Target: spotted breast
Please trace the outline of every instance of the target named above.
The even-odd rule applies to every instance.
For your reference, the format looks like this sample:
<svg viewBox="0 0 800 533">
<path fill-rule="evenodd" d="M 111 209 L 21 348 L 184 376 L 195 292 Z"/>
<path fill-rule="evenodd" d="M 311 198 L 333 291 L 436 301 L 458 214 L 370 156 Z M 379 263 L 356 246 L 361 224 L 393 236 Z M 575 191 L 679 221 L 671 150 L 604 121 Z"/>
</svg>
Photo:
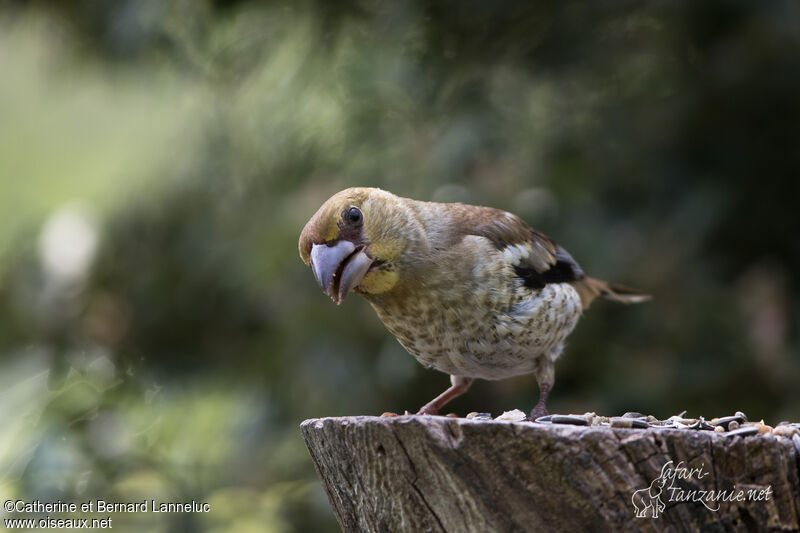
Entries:
<svg viewBox="0 0 800 533">
<path fill-rule="evenodd" d="M 468 235 L 453 251 L 436 264 L 438 269 L 445 263 L 450 276 L 423 275 L 413 278 L 421 281 L 414 286 L 407 286 L 392 298 L 367 297 L 381 320 L 402 345 L 422 364 L 453 375 L 494 380 L 536 372 L 542 363 L 554 361 L 560 353 L 563 341 L 575 327 L 582 312 L 580 296 L 570 283 L 552 283 L 539 288 L 526 287 L 525 280 L 513 271 L 519 263 L 519 249 L 513 253 L 497 250 L 486 237 Z"/>
</svg>

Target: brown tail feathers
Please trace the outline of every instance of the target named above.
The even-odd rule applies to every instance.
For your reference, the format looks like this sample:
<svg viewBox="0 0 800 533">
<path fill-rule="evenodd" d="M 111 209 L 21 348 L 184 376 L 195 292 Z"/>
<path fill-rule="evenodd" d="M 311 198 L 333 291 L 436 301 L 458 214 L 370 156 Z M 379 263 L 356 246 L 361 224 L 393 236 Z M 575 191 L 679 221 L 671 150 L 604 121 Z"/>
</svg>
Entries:
<svg viewBox="0 0 800 533">
<path fill-rule="evenodd" d="M 626 304 L 640 303 L 650 300 L 651 296 L 635 289 L 626 286 L 589 277 L 571 282 L 580 295 L 583 309 L 586 309 L 596 297 L 601 296 L 607 299 Z"/>
</svg>

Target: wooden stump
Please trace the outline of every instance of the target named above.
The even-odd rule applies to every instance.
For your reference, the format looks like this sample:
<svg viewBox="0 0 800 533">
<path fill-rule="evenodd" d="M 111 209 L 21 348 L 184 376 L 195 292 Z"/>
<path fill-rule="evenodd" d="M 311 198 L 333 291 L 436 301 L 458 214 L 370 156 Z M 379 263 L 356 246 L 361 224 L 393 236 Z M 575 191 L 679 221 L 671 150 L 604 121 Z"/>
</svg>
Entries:
<svg viewBox="0 0 800 533">
<path fill-rule="evenodd" d="M 343 531 L 477 532 L 548 531 L 800 531 L 800 434 L 789 438 L 770 435 L 728 436 L 708 431 L 567 426 L 422 416 L 358 417 L 313 419 L 302 422 L 301 432 Z M 646 516 L 637 518 L 633 500 L 643 509 Z M 708 498 L 731 495 L 721 501 Z M 745 496 L 737 501 L 740 489 Z"/>
</svg>

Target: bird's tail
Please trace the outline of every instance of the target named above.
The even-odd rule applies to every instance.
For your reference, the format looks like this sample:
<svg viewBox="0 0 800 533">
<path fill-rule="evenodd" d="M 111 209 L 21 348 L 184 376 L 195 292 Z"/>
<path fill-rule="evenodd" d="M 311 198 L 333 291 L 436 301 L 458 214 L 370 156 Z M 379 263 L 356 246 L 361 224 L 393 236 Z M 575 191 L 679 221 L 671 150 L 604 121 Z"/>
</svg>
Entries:
<svg viewBox="0 0 800 533">
<path fill-rule="evenodd" d="M 640 303 L 650 300 L 651 296 L 640 291 L 623 285 L 609 282 L 589 277 L 585 277 L 572 283 L 577 290 L 580 296 L 583 308 L 586 309 L 596 297 L 601 296 L 607 299 L 626 304 Z"/>
</svg>

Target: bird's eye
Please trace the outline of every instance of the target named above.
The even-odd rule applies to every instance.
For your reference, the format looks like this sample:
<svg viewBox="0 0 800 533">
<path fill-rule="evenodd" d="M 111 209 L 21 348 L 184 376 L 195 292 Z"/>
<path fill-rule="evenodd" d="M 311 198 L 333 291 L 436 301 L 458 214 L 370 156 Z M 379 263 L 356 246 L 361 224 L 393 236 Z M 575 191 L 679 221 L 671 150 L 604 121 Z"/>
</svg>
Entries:
<svg viewBox="0 0 800 533">
<path fill-rule="evenodd" d="M 363 221 L 363 215 L 361 211 L 358 207 L 352 207 L 348 208 L 344 213 L 344 217 L 345 221 L 353 225 L 360 225 Z"/>
</svg>

